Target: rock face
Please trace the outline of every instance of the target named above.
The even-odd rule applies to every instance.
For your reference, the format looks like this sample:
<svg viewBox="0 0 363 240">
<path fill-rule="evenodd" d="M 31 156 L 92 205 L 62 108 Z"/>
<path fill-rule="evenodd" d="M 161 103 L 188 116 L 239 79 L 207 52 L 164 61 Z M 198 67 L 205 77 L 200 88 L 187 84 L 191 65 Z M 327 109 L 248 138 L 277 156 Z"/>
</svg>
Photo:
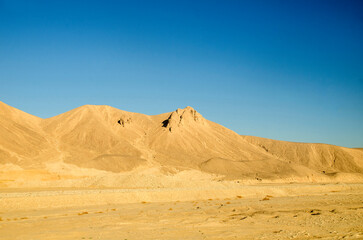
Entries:
<svg viewBox="0 0 363 240">
<path fill-rule="evenodd" d="M 166 128 L 171 132 L 172 132 L 179 128 L 180 127 L 186 126 L 186 127 L 191 124 L 203 124 L 205 123 L 204 119 L 201 114 L 200 114 L 195 110 L 191 107 L 187 106 L 185 109 L 180 109 L 179 107 L 176 111 L 172 112 L 168 118 L 162 122 L 162 126 Z"/>
<path fill-rule="evenodd" d="M 123 127 L 124 127 L 132 122 L 132 119 L 129 117 L 122 117 L 116 122 L 119 124 Z"/>
<path fill-rule="evenodd" d="M 363 151 L 324 144 L 309 144 L 285 142 L 246 136 L 242 136 L 216 123 L 207 120 L 192 107 L 188 107 L 168 113 L 152 116 L 124 111 L 107 106 L 98 106 L 86 105 L 48 119 L 42 119 L 26 113 L 0 102 L 0 167 L 10 166 L 14 169 L 49 171 L 50 166 L 57 171 L 67 168 L 69 172 L 76 171 L 100 171 L 114 173 L 136 172 L 141 170 L 157 168 L 167 172 L 181 171 L 186 169 L 221 175 L 229 179 L 264 179 L 288 181 L 299 178 L 308 181 L 328 181 L 342 174 L 348 174 L 351 179 L 362 179 L 363 167 Z"/>
</svg>

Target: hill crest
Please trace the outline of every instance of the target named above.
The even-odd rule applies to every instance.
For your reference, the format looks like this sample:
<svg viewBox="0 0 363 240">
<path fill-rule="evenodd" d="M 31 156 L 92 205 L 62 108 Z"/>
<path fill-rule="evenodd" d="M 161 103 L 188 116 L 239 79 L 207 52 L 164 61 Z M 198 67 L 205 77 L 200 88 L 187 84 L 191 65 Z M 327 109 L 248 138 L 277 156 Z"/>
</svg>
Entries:
<svg viewBox="0 0 363 240">
<path fill-rule="evenodd" d="M 285 142 L 240 135 L 218 124 L 206 119 L 192 107 L 180 108 L 172 112 L 150 116 L 143 114 L 124 111 L 105 105 L 85 105 L 47 119 L 41 119 L 0 102 L 0 166 L 14 165 L 13 169 L 38 170 L 60 174 L 66 174 L 62 169 L 80 173 L 99 171 L 103 174 L 121 174 L 132 175 L 147 171 L 151 174 L 157 173 L 162 175 L 181 171 L 190 170 L 219 175 L 227 179 L 257 179 L 289 181 L 300 179 L 307 181 L 331 181 L 342 174 L 350 174 L 353 179 L 359 179 L 363 172 L 363 151 L 324 144 L 305 144 Z M 6 178 L 10 172 L 5 172 Z"/>
</svg>

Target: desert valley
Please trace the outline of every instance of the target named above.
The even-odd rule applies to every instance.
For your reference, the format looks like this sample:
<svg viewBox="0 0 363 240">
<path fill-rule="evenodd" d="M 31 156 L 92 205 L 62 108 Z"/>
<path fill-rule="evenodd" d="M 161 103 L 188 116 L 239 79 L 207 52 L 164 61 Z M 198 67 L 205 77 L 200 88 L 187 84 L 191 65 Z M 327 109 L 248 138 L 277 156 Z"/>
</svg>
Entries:
<svg viewBox="0 0 363 240">
<path fill-rule="evenodd" d="M 86 105 L 47 119 L 39 118 L 0 102 L 0 239 L 256 239 L 363 239 L 363 150 L 316 143 L 294 143 L 240 135 L 218 124 L 208 120 L 191 107 L 153 116 L 123 111 L 109 106 Z"/>
</svg>

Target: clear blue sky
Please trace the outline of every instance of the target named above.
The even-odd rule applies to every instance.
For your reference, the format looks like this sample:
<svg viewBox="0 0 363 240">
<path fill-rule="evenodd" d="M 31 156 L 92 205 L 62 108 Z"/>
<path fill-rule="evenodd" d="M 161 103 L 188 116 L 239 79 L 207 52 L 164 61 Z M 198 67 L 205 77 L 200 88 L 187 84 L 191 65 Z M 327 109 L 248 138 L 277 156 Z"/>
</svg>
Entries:
<svg viewBox="0 0 363 240">
<path fill-rule="evenodd" d="M 158 114 L 172 111 L 179 107 L 192 106 L 208 119 L 223 125 L 239 133 L 283 140 L 305 142 L 321 142 L 350 147 L 363 147 L 363 1 L 306 0 L 266 1 L 107 1 L 32 1 L 0 0 L 0 101 L 45 119 L 85 104 L 103 104 L 129 111 L 150 114 Z"/>
</svg>

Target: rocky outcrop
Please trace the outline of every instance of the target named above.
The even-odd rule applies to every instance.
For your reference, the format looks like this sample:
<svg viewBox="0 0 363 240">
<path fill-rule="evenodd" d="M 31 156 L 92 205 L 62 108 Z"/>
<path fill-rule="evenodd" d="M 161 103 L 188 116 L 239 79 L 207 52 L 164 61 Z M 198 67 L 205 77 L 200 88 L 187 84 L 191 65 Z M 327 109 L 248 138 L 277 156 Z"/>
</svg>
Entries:
<svg viewBox="0 0 363 240">
<path fill-rule="evenodd" d="M 202 117 L 203 116 L 191 107 L 189 106 L 183 109 L 178 108 L 176 111 L 172 112 L 168 118 L 162 122 L 162 126 L 167 129 L 168 129 L 170 133 L 181 127 L 190 125 L 191 124 L 205 124 L 205 119 Z"/>
</svg>

